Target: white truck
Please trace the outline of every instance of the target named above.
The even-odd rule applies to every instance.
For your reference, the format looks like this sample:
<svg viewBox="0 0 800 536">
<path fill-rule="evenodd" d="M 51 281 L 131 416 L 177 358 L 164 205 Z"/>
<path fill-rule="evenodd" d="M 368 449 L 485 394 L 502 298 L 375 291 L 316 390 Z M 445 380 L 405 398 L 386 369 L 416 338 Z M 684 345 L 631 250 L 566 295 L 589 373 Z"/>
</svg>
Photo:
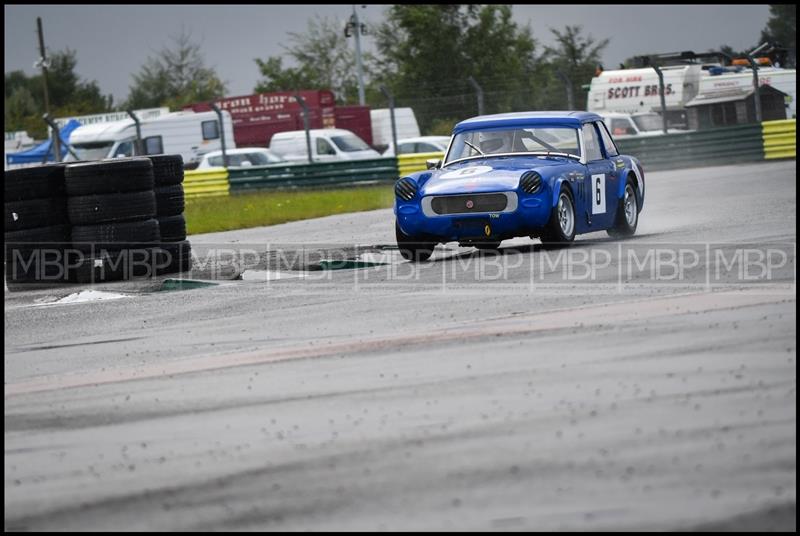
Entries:
<svg viewBox="0 0 800 536">
<path fill-rule="evenodd" d="M 748 91 L 753 88 L 753 77 L 752 70 L 748 67 L 730 67 L 723 69 L 710 69 L 707 75 L 701 79 L 700 94 L 708 95 L 723 92 Z M 796 69 L 787 69 L 770 66 L 763 66 L 758 68 L 759 84 L 763 86 L 770 86 L 786 94 L 785 100 L 786 118 L 790 119 L 796 117 Z"/>
<path fill-rule="evenodd" d="M 381 155 L 355 134 L 349 130 L 330 128 L 323 129 L 310 129 L 308 139 L 304 130 L 280 132 L 273 135 L 270 144 L 269 150 L 279 157 L 289 162 L 308 162 L 308 144 L 310 140 L 313 162 L 328 162 L 379 158 Z"/>
<path fill-rule="evenodd" d="M 386 108 L 384 109 L 374 109 L 370 110 L 371 123 L 372 127 L 373 146 L 380 151 L 384 151 L 393 145 L 390 109 Z M 414 113 L 411 108 L 394 108 L 395 117 L 396 135 L 398 140 L 410 138 L 415 138 L 420 136 L 420 130 Z"/>
<path fill-rule="evenodd" d="M 591 80 L 587 103 L 587 111 L 598 113 L 606 112 L 632 114 L 639 113 L 661 113 L 658 76 L 653 68 L 640 68 L 609 71 L 604 71 Z M 685 109 L 685 104 L 695 97 L 699 91 L 700 81 L 705 74 L 701 64 L 666 66 L 661 68 L 664 77 L 665 101 L 669 128 L 688 128 Z"/>
<path fill-rule="evenodd" d="M 144 150 L 142 154 L 181 154 L 185 165 L 192 167 L 198 163 L 204 154 L 221 149 L 221 132 L 218 118 L 215 112 L 192 112 L 183 111 L 162 115 L 154 119 L 140 121 L 142 142 Z M 71 148 L 78 157 L 70 155 L 66 160 L 95 160 L 131 156 L 138 154 L 135 148 L 137 135 L 135 123 L 131 118 L 117 121 L 84 125 L 74 130 L 70 137 Z M 223 111 L 224 133 L 227 148 L 235 148 L 232 120 L 229 112 Z"/>
</svg>

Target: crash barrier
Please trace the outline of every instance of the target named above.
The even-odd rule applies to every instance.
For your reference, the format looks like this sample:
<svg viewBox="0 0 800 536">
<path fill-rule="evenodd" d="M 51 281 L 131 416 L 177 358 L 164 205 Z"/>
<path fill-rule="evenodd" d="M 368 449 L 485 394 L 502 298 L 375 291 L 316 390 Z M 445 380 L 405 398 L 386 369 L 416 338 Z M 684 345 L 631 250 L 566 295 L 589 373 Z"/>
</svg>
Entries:
<svg viewBox="0 0 800 536">
<path fill-rule="evenodd" d="M 621 139 L 617 143 L 621 153 L 634 156 L 640 160 L 647 171 L 664 170 L 757 161 L 764 159 L 764 148 L 761 136 L 762 128 L 760 124 L 745 125 L 649 137 Z"/>
<path fill-rule="evenodd" d="M 445 153 L 441 152 L 430 152 L 428 153 L 405 154 L 397 157 L 398 176 L 402 177 L 414 172 L 427 170 L 427 160 L 432 159 L 442 159 Z"/>
<path fill-rule="evenodd" d="M 770 121 L 762 123 L 762 136 L 765 156 L 765 159 L 796 158 L 796 119 Z"/>
<path fill-rule="evenodd" d="M 202 197 L 225 196 L 229 195 L 230 191 L 228 176 L 228 170 L 220 167 L 202 170 L 197 170 L 185 171 L 184 190 L 186 197 Z"/>
<path fill-rule="evenodd" d="M 86 283 L 120 280 L 189 270 L 191 262 L 190 246 L 186 238 L 186 225 L 184 217 L 183 162 L 180 155 L 159 155 L 149 157 L 125 158 L 86 163 L 44 165 L 6 171 L 4 175 L 5 249 L 4 254 L 6 281 L 10 291 L 69 282 Z"/>
<path fill-rule="evenodd" d="M 230 190 L 232 194 L 263 189 L 284 188 L 296 188 L 328 186 L 342 186 L 358 184 L 366 184 L 384 181 L 393 181 L 398 178 L 397 159 L 393 157 L 373 159 L 306 164 L 288 164 L 263 166 L 229 170 Z"/>
</svg>

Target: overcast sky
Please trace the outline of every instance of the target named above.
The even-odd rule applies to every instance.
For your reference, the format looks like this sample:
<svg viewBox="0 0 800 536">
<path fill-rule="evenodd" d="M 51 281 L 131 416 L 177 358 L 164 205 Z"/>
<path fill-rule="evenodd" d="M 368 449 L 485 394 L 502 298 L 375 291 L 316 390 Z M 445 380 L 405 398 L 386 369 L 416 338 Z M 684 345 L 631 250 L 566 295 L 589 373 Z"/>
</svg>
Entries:
<svg viewBox="0 0 800 536">
<path fill-rule="evenodd" d="M 31 75 L 35 72 L 33 65 L 38 56 L 36 17 L 42 16 L 46 46 L 52 51 L 71 48 L 77 51 L 77 72 L 84 78 L 97 81 L 103 93 L 112 93 L 116 103 L 127 98 L 132 73 L 138 70 L 146 58 L 171 43 L 169 37 L 179 34 L 182 25 L 201 41 L 206 63 L 214 68 L 227 84 L 228 96 L 250 94 L 260 76 L 253 58 L 284 54 L 281 45 L 287 43 L 287 31 L 302 32 L 307 28 L 307 20 L 315 14 L 340 19 L 342 27 L 352 11 L 352 5 L 179 5 L 114 5 L 5 5 L 5 72 L 20 69 Z M 726 44 L 739 51 L 755 45 L 769 17 L 768 5 L 681 5 L 677 6 L 657 5 L 636 6 L 628 5 L 514 5 L 513 14 L 520 25 L 530 23 L 534 36 L 541 45 L 554 44 L 549 28 L 562 28 L 566 25 L 582 25 L 585 32 L 598 39 L 611 38 L 602 60 L 607 69 L 614 68 L 626 58 L 639 54 L 686 50 L 705 51 Z M 377 24 L 382 20 L 386 5 L 369 5 L 358 10 L 366 24 Z M 366 36 L 364 46 L 371 50 L 371 38 Z"/>
</svg>

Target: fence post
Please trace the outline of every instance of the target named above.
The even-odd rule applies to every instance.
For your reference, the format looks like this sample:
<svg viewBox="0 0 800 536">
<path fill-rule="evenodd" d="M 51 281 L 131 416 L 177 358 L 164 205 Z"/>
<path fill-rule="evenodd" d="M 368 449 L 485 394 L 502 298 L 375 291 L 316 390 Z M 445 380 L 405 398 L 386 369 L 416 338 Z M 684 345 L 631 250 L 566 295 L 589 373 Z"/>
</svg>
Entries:
<svg viewBox="0 0 800 536">
<path fill-rule="evenodd" d="M 484 94 L 482 88 L 472 76 L 469 76 L 467 80 L 476 92 L 478 111 L 478 115 L 484 115 Z"/>
<path fill-rule="evenodd" d="M 136 149 L 135 153 L 137 156 L 145 153 L 143 145 L 142 147 L 141 126 L 140 121 L 132 110 L 126 110 L 126 112 L 133 120 L 135 124 L 136 130 Z"/>
<path fill-rule="evenodd" d="M 220 127 L 220 137 L 223 160 L 223 164 L 224 168 L 228 169 L 228 159 L 226 149 L 225 131 L 224 124 L 224 118 L 222 112 L 219 108 L 216 103 L 212 102 L 211 101 L 210 106 L 217 115 Z"/>
<path fill-rule="evenodd" d="M 667 134 L 668 127 L 666 107 L 665 98 L 665 90 L 663 73 L 658 65 L 652 65 L 653 68 L 657 74 L 659 81 L 659 87 L 660 103 L 662 115 L 662 120 L 663 130 L 664 134 Z"/>
<path fill-rule="evenodd" d="M 389 102 L 393 146 L 395 156 L 398 156 L 397 149 L 397 138 L 395 116 L 394 110 L 395 106 L 394 98 L 392 94 L 385 85 L 381 85 L 380 90 L 387 98 Z"/>
<path fill-rule="evenodd" d="M 312 149 L 311 144 L 309 128 L 309 109 L 304 99 L 298 93 L 294 97 L 298 103 L 303 109 L 303 116 L 304 128 L 306 136 L 306 140 L 308 155 L 309 164 L 313 163 Z"/>
<path fill-rule="evenodd" d="M 48 113 L 43 114 L 43 119 L 55 134 L 55 136 L 59 141 L 64 143 L 64 145 L 69 152 L 76 160 L 80 160 L 78 156 L 66 141 L 60 139 L 60 131 L 57 124 L 51 119 Z M 60 161 L 60 144 L 58 145 L 52 145 L 53 149 L 58 152 L 58 156 L 55 161 L 58 162 Z M 45 160 L 46 162 L 46 155 Z"/>
</svg>

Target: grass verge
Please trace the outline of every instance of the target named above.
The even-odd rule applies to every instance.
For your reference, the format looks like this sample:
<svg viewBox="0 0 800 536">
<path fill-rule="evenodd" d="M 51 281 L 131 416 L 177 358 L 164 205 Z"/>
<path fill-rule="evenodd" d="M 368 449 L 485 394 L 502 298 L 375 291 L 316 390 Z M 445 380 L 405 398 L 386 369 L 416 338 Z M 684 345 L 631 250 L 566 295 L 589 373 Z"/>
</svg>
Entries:
<svg viewBox="0 0 800 536">
<path fill-rule="evenodd" d="M 393 184 L 335 189 L 260 192 L 232 195 L 227 197 L 195 198 L 186 199 L 185 215 L 188 234 L 194 234 L 241 229 L 275 224 L 337 214 L 363 211 L 391 207 L 394 199 Z"/>
</svg>

